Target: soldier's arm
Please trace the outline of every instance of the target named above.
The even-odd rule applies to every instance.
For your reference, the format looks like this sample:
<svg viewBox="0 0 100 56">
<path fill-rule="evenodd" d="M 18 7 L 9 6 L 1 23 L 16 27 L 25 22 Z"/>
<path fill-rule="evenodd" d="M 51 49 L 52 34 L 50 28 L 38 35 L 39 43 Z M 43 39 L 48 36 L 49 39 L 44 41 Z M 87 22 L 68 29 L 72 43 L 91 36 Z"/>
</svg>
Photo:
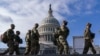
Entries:
<svg viewBox="0 0 100 56">
<path fill-rule="evenodd" d="M 35 30 L 34 32 L 36 37 L 40 37 L 38 30 Z"/>
<path fill-rule="evenodd" d="M 67 36 L 68 36 L 70 32 L 69 28 L 67 28 Z"/>
<path fill-rule="evenodd" d="M 84 37 L 87 37 L 88 33 L 88 30 L 86 28 L 84 32 Z"/>
<path fill-rule="evenodd" d="M 38 37 L 40 37 L 39 32 L 37 34 Z"/>
<path fill-rule="evenodd" d="M 90 37 L 90 30 L 88 29 L 86 29 L 84 33 L 84 37 Z"/>
<path fill-rule="evenodd" d="M 35 35 L 34 36 L 34 31 L 32 31 L 31 34 L 31 40 L 34 39 Z"/>
<path fill-rule="evenodd" d="M 11 29 L 7 30 L 7 37 L 11 36 L 10 35 L 10 30 Z"/>
<path fill-rule="evenodd" d="M 87 29 L 86 34 L 89 38 L 91 36 L 90 33 L 91 33 L 89 29 Z"/>
</svg>

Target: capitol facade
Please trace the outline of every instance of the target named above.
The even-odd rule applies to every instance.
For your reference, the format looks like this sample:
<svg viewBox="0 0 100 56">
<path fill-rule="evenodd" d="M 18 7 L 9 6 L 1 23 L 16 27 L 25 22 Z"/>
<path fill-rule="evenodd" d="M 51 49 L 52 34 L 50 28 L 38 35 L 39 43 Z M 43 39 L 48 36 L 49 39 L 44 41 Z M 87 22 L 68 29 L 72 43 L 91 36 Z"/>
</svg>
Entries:
<svg viewBox="0 0 100 56">
<path fill-rule="evenodd" d="M 40 43 L 47 44 L 53 44 L 52 39 L 53 41 L 53 34 L 55 30 L 55 28 L 59 27 L 60 25 L 58 21 L 53 15 L 52 13 L 53 13 L 51 6 L 51 4 L 49 7 L 48 16 L 44 19 L 42 21 L 39 28 L 38 29 L 40 36 Z"/>
<path fill-rule="evenodd" d="M 59 27 L 60 27 L 60 25 L 58 21 L 53 15 L 53 11 L 51 7 L 51 5 L 49 5 L 49 7 L 48 16 L 42 20 L 42 21 L 38 29 L 40 36 L 39 40 L 40 46 L 40 50 L 39 54 L 56 54 L 57 52 L 57 48 L 53 43 L 53 41 L 52 41 L 54 37 L 53 38 L 53 34 L 56 28 Z"/>
</svg>

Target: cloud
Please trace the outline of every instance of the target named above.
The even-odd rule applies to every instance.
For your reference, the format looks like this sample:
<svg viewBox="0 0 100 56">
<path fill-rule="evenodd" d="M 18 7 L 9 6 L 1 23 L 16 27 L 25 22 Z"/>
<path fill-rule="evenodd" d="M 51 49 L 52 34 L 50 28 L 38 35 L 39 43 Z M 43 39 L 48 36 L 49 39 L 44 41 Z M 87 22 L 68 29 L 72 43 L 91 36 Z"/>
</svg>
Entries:
<svg viewBox="0 0 100 56">
<path fill-rule="evenodd" d="M 1 3 L 0 10 L 0 14 L 3 15 L 7 16 L 11 18 L 12 18 L 12 19 L 16 25 L 16 30 L 18 30 L 18 29 L 26 32 L 27 30 L 32 28 L 34 25 L 34 23 L 38 22 L 39 24 L 46 16 L 47 18 L 49 6 L 50 2 L 52 5 L 53 13 L 55 18 L 57 18 L 61 23 L 62 19 L 67 19 L 66 16 L 75 15 L 79 15 L 83 13 L 84 13 L 84 9 L 86 11 L 85 14 L 90 14 L 90 10 L 95 6 L 94 3 L 96 1 L 92 0 L 87 0 L 89 1 L 85 0 L 84 1 L 82 0 L 59 0 L 61 1 L 53 0 L 8 0 L 10 1 L 6 0 L 0 0 L 0 5 Z"/>
<path fill-rule="evenodd" d="M 13 23 L 13 21 L 10 17 L 6 16 L 0 15 L 0 34 L 1 34 L 8 29 L 9 25 L 9 24 Z"/>
<path fill-rule="evenodd" d="M 69 4 L 69 9 L 72 13 L 72 15 L 79 15 L 84 14 L 82 15 L 86 14 L 86 12 L 89 14 L 90 14 L 90 11 L 93 12 L 93 11 L 97 4 L 97 1 L 95 0 L 78 0 L 72 4 Z M 88 13 L 88 12 L 89 12 L 89 13 Z M 92 13 L 91 13 L 91 14 L 92 14 Z"/>
<path fill-rule="evenodd" d="M 7 23 L 13 23 L 13 20 L 9 17 L 0 15 L 0 22 L 1 22 L 4 23 L 2 22 Z"/>
<path fill-rule="evenodd" d="M 18 15 L 27 16 L 32 16 L 33 15 L 34 17 L 34 14 L 42 15 L 41 14 L 43 15 L 43 13 L 46 13 L 48 9 L 48 5 L 51 3 L 53 6 L 53 8 L 55 12 L 56 13 L 60 12 L 60 13 L 64 14 L 64 13 L 68 15 L 76 14 L 77 13 L 81 13 L 83 9 L 87 10 L 91 10 L 95 5 L 96 7 L 95 3 L 96 4 L 95 0 L 66 0 L 68 1 L 64 0 L 59 1 L 55 0 L 16 0 L 18 1 L 14 0 L 8 0 L 10 1 L 5 0 L 1 0 L 2 2 L 3 3 L 8 5 L 4 6 L 2 6 L 8 9 L 10 11 Z"/>
<path fill-rule="evenodd" d="M 74 19 L 69 22 L 71 23 L 78 22 Z"/>
</svg>

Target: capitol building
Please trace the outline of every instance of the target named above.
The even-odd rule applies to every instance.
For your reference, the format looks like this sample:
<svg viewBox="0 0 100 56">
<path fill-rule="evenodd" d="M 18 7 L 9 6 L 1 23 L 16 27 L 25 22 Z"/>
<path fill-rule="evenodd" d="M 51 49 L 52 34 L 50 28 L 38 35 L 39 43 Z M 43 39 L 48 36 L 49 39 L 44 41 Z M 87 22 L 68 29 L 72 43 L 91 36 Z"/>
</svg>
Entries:
<svg viewBox="0 0 100 56">
<path fill-rule="evenodd" d="M 38 29 L 40 36 L 39 40 L 40 46 L 40 54 L 43 53 L 43 54 L 46 53 L 46 54 L 51 53 L 49 52 L 55 53 L 57 49 L 57 48 L 53 43 L 53 41 L 52 41 L 54 37 L 53 38 L 53 34 L 56 28 L 60 26 L 59 22 L 58 21 L 53 15 L 53 11 L 51 7 L 51 5 L 49 5 L 49 7 L 48 16 L 42 20 L 42 21 Z M 47 52 L 48 52 L 49 53 L 47 53 Z"/>
<path fill-rule="evenodd" d="M 51 8 L 51 4 L 49 7 L 48 16 L 42 20 L 42 21 L 39 28 L 38 29 L 40 36 L 40 43 L 48 44 L 52 44 L 53 34 L 55 30 L 55 28 L 59 27 L 60 25 L 58 21 L 53 15 L 52 13 L 53 13 L 52 9 Z"/>
</svg>

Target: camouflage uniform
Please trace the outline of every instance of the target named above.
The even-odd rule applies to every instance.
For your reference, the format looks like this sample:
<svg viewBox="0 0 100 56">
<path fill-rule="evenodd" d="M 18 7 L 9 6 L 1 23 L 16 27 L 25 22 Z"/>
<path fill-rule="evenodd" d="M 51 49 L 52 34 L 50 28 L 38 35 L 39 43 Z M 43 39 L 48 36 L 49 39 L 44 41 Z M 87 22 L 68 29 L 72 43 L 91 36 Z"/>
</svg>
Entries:
<svg viewBox="0 0 100 56">
<path fill-rule="evenodd" d="M 32 34 L 31 41 L 31 54 L 36 55 L 37 55 L 40 49 L 39 40 L 40 35 L 39 34 L 38 29 L 37 31 L 38 24 L 35 24 L 35 26 L 32 30 Z"/>
<path fill-rule="evenodd" d="M 16 31 L 17 34 L 13 36 L 13 41 L 10 38 L 7 38 L 11 40 L 11 42 L 8 43 L 8 48 L 10 44 L 10 46 L 12 46 L 12 48 L 10 47 L 10 49 L 9 48 L 7 50 L 5 50 L 5 52 L 2 53 L 1 55 L 7 54 L 9 52 L 10 55 L 12 55 L 14 53 L 14 50 L 16 52 L 16 55 L 19 55 L 20 53 L 19 53 L 19 42 L 20 42 L 20 37 L 19 37 L 19 34 L 18 31 Z M 11 33 L 13 33 L 13 31 L 10 29 L 7 32 L 9 34 L 11 30 Z M 11 43 L 12 42 L 12 43 Z M 12 45 L 11 45 L 12 44 Z"/>
<path fill-rule="evenodd" d="M 87 27 L 84 33 L 85 44 L 83 52 L 83 54 L 87 54 L 87 53 L 89 49 L 89 46 L 91 48 L 93 53 L 96 54 L 96 52 L 92 44 L 93 39 L 90 38 L 92 38 L 91 33 L 91 29 L 90 31 L 91 25 L 89 22 L 87 25 Z"/>
<path fill-rule="evenodd" d="M 53 39 L 54 45 L 56 45 L 58 48 L 59 51 L 59 45 L 60 47 L 59 42 L 60 44 L 59 39 L 59 35 L 60 31 L 59 33 L 60 29 L 57 27 L 55 30 L 54 34 L 53 32 L 54 37 L 54 41 Z"/>
<path fill-rule="evenodd" d="M 16 31 L 16 33 L 14 41 L 14 50 L 16 53 L 16 55 L 20 55 L 19 49 L 20 39 L 20 35 L 19 37 L 20 32 L 18 31 Z"/>
<path fill-rule="evenodd" d="M 2 54 L 7 54 L 9 51 L 9 55 L 12 55 L 14 51 L 14 37 L 15 35 L 13 30 L 15 27 L 15 25 L 13 24 L 11 24 L 11 30 L 10 28 L 7 32 L 7 36 L 8 42 L 7 43 L 8 49 Z"/>
<path fill-rule="evenodd" d="M 31 50 L 31 39 L 30 41 L 31 35 L 31 31 L 30 29 L 26 35 L 25 39 L 26 43 L 26 46 L 25 55 L 29 54 Z"/>
<path fill-rule="evenodd" d="M 59 50 L 61 55 L 64 51 L 64 54 L 69 54 L 69 48 L 67 40 L 66 41 L 68 34 L 69 36 L 69 30 L 66 26 L 66 23 L 68 22 L 63 21 L 63 25 L 61 26 L 60 31 L 59 39 L 60 45 Z"/>
</svg>

